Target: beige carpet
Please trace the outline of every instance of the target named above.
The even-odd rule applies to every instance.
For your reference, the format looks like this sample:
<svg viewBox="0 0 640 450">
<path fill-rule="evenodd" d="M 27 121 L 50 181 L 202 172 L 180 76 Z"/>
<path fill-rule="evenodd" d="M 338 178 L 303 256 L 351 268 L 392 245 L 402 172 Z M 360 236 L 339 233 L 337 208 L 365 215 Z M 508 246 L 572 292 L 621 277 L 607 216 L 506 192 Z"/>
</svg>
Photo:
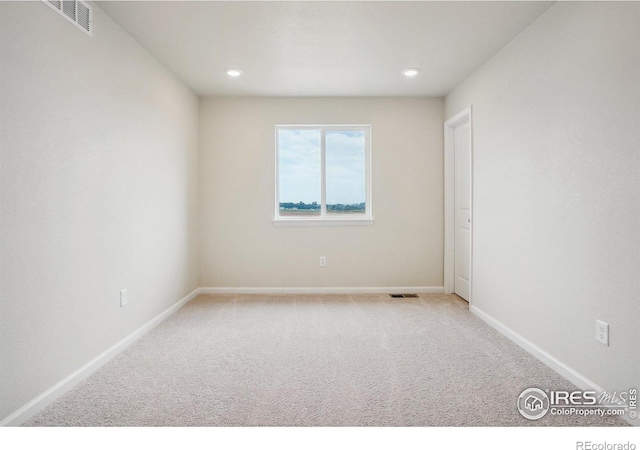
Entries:
<svg viewBox="0 0 640 450">
<path fill-rule="evenodd" d="M 516 399 L 524 388 L 567 389 L 576 388 L 468 312 L 468 304 L 454 296 L 441 294 L 399 299 L 381 295 L 201 295 L 28 422 L 29 426 L 544 426 L 627 425 L 622 419 L 549 415 L 534 423 L 520 416 L 516 409 Z"/>
</svg>

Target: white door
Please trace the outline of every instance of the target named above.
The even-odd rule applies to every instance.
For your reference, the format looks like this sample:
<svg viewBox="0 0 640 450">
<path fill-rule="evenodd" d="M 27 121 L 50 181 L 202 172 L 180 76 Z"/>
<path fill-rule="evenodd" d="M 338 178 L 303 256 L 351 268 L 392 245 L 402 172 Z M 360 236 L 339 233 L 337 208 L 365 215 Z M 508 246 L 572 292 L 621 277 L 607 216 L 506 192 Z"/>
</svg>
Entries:
<svg viewBox="0 0 640 450">
<path fill-rule="evenodd" d="M 469 115 L 466 119 L 456 124 L 453 131 L 454 145 L 454 184 L 455 188 L 454 201 L 454 262 L 454 292 L 465 300 L 469 301 L 470 285 L 471 224 L 471 157 L 470 124 Z"/>
</svg>

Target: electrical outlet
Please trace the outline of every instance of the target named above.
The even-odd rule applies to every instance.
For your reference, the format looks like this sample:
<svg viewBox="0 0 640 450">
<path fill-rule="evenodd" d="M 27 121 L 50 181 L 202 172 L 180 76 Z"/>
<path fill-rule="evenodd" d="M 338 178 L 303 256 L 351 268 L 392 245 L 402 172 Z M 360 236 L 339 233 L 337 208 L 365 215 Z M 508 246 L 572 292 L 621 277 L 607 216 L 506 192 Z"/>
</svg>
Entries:
<svg viewBox="0 0 640 450">
<path fill-rule="evenodd" d="M 124 289 L 120 291 L 120 307 L 123 307 L 127 305 L 128 304 L 127 289 Z"/>
<path fill-rule="evenodd" d="M 609 324 L 599 320 L 596 320 L 596 340 L 607 346 L 609 345 Z"/>
<path fill-rule="evenodd" d="M 327 263 L 326 258 L 325 256 L 321 256 L 319 260 L 319 263 L 320 267 L 326 267 Z"/>
</svg>

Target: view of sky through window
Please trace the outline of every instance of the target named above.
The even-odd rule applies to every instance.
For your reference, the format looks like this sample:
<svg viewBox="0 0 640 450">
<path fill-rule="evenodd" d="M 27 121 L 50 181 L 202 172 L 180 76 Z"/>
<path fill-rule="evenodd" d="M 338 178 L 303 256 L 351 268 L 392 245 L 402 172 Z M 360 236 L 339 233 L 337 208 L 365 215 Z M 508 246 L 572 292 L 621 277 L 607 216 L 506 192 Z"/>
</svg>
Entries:
<svg viewBox="0 0 640 450">
<path fill-rule="evenodd" d="M 354 212 L 364 212 L 365 194 L 365 137 L 363 131 L 327 131 L 326 136 L 326 192 L 327 212 L 332 214 L 345 212 L 345 207 L 351 207 Z"/>
<path fill-rule="evenodd" d="M 278 147 L 278 189 L 279 215 L 284 216 L 313 216 L 322 214 L 322 185 L 324 176 L 325 189 L 326 215 L 347 214 L 364 214 L 366 203 L 366 137 L 363 129 L 333 129 L 283 127 L 277 129 Z M 324 152 L 324 173 L 321 165 Z M 324 134 L 324 149 L 322 148 Z"/>
<path fill-rule="evenodd" d="M 321 202 L 321 130 L 311 130 L 279 129 L 278 133 L 279 155 L 279 194 L 280 202 L 287 202 L 296 203 L 303 202 L 308 204 Z"/>
</svg>

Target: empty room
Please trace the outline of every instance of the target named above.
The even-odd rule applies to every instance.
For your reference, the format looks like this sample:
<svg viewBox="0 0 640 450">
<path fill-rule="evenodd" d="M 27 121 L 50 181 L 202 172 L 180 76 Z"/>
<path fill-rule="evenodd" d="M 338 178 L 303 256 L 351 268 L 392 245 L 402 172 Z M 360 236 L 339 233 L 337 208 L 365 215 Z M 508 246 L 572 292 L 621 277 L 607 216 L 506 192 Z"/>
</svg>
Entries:
<svg viewBox="0 0 640 450">
<path fill-rule="evenodd" d="M 7 427 L 456 427 L 606 428 L 609 433 L 636 430 L 640 356 L 640 2 L 227 1 L 171 2 L 44 1 L 0 2 L 0 423 Z"/>
</svg>

